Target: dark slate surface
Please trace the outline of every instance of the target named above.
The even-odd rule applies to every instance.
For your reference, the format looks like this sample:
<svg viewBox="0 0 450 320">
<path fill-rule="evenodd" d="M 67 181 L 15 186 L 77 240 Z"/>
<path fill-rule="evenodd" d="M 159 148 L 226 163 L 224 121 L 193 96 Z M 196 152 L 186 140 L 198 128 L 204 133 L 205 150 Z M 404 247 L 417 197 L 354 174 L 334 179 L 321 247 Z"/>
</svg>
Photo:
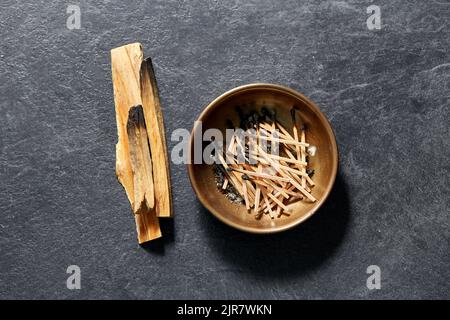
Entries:
<svg viewBox="0 0 450 320">
<path fill-rule="evenodd" d="M 276 298 L 450 298 L 449 148 L 450 40 L 449 27 L 450 5 L 449 0 L 417 1 L 273 1 L 94 1 L 79 3 L 82 15 L 81 30 L 66 29 L 66 2 L 28 1 L 3 0 L 0 6 L 0 118 L 0 298 Z M 254 236 L 235 231 L 215 220 L 202 208 L 191 189 L 184 165 L 171 166 L 176 219 L 164 226 L 165 240 L 143 247 L 137 246 L 133 221 L 125 194 L 114 175 L 116 130 L 109 57 L 110 48 L 136 41 L 142 42 L 147 55 L 152 55 L 158 77 L 168 138 L 175 128 L 189 128 L 204 106 L 222 92 L 242 84 L 262 81 L 282 84 L 301 91 L 316 101 L 333 124 L 341 153 L 339 177 L 329 202 L 315 217 L 293 231 L 269 237 Z M 373 3 L 381 6 L 382 31 L 368 31 L 366 7 Z M 371 291 L 366 288 L 366 267 L 375 264 L 382 270 L 382 289 Z M 72 264 L 81 266 L 82 290 L 66 289 L 66 267 Z"/>
</svg>

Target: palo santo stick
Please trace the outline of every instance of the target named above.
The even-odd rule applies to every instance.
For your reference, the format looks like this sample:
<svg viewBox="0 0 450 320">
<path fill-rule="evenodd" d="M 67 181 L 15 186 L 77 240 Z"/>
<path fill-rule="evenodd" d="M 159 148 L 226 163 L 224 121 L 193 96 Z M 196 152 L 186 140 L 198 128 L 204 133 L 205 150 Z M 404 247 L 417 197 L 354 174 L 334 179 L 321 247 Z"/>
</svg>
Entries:
<svg viewBox="0 0 450 320">
<path fill-rule="evenodd" d="M 147 125 L 147 131 L 151 148 L 153 163 L 153 174 L 155 194 L 155 212 L 158 217 L 172 217 L 172 201 L 169 166 L 169 162 L 166 143 L 165 132 L 158 90 L 152 63 L 152 61 L 148 58 L 142 62 L 140 73 L 140 85 L 141 95 L 145 118 Z"/>
<path fill-rule="evenodd" d="M 146 115 L 146 104 L 142 103 L 140 80 L 140 71 L 143 58 L 143 51 L 140 43 L 134 43 L 111 50 L 112 81 L 113 83 L 116 119 L 118 136 L 118 141 L 116 145 L 116 174 L 120 183 L 123 185 L 131 205 L 134 209 L 134 181 L 130 155 L 130 150 L 127 129 L 129 110 L 132 106 L 142 105 L 145 119 Z M 158 218 L 155 215 L 155 210 L 147 208 L 146 210 L 134 215 L 136 224 L 138 242 L 143 243 L 161 237 L 161 235 Z M 147 123 L 147 136 L 149 127 Z"/>
<path fill-rule="evenodd" d="M 136 106 L 129 109 L 129 117 L 127 123 L 127 130 L 130 156 L 130 160 L 132 170 L 134 186 L 134 200 L 132 204 L 133 211 L 136 215 L 154 208 L 154 192 L 152 172 L 152 164 L 148 142 L 146 128 L 142 106 Z"/>
<path fill-rule="evenodd" d="M 138 240 L 140 244 L 153 240 L 162 236 L 160 228 L 159 219 L 155 214 L 154 209 L 148 212 L 134 215 L 137 231 L 138 236 Z"/>
<path fill-rule="evenodd" d="M 116 145 L 116 174 L 119 180 L 124 187 L 130 202 L 134 200 L 133 178 L 128 148 L 128 140 L 126 126 L 128 119 L 129 109 L 133 106 L 142 105 L 140 94 L 139 84 L 136 79 L 139 79 L 139 71 L 142 58 L 142 47 L 138 44 L 133 44 L 111 50 L 112 74 L 112 79 L 114 87 L 114 94 L 116 118 L 118 134 L 118 141 Z"/>
</svg>

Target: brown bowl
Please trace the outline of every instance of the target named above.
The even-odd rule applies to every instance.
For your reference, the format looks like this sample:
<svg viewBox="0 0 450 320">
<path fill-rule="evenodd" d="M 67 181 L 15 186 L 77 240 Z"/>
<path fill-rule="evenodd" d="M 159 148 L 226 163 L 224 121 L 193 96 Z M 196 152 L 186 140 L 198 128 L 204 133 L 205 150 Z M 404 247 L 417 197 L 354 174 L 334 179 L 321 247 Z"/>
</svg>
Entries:
<svg viewBox="0 0 450 320">
<path fill-rule="evenodd" d="M 338 164 L 338 150 L 334 134 L 329 122 L 324 115 L 314 103 L 303 95 L 289 88 L 279 85 L 260 83 L 256 83 L 238 87 L 223 94 L 210 103 L 199 116 L 198 121 L 202 121 L 202 133 L 209 128 L 217 128 L 223 132 L 226 128 L 226 119 L 231 119 L 235 124 L 239 123 L 235 108 L 238 104 L 246 112 L 252 110 L 259 111 L 263 105 L 275 109 L 277 119 L 285 128 L 290 128 L 291 121 L 290 110 L 294 105 L 299 110 L 301 118 L 307 127 L 307 142 L 317 147 L 316 155 L 310 158 L 311 167 L 315 170 L 313 179 L 316 184 L 312 190 L 312 195 L 318 200 L 314 203 L 303 201 L 299 201 L 292 207 L 290 216 L 283 216 L 279 218 L 271 219 L 267 216 L 263 216 L 260 220 L 255 219 L 254 213 L 249 214 L 244 205 L 233 203 L 216 187 L 213 165 L 201 164 L 193 164 L 194 136 L 194 131 L 198 129 L 197 122 L 192 132 L 189 144 L 189 156 L 188 173 L 193 188 L 202 204 L 216 217 L 223 222 L 237 229 L 254 233 L 271 233 L 283 231 L 298 225 L 314 214 L 324 202 L 330 193 L 336 177 Z"/>
</svg>

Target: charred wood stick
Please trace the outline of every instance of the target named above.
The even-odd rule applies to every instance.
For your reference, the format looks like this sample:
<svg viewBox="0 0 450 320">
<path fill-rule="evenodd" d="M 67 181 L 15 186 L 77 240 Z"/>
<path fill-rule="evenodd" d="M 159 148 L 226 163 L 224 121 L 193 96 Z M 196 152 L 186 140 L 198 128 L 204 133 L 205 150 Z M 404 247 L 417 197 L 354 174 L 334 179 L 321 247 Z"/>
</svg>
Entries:
<svg viewBox="0 0 450 320">
<path fill-rule="evenodd" d="M 144 118 L 142 106 L 139 105 L 134 107 L 130 108 L 127 124 L 127 129 L 129 148 L 130 160 L 133 178 L 134 198 L 132 202 L 133 213 L 138 214 L 154 209 L 154 189 L 152 173 L 152 162 L 149 148 L 145 121 Z"/>
<path fill-rule="evenodd" d="M 147 132 L 151 148 L 153 164 L 153 174 L 155 197 L 155 212 L 158 217 L 172 217 L 173 213 L 172 208 L 172 199 L 168 155 L 166 143 L 164 124 L 161 108 L 158 89 L 151 58 L 143 59 L 140 69 L 140 87 L 142 103 L 144 108 L 144 114 L 147 125 Z"/>
</svg>

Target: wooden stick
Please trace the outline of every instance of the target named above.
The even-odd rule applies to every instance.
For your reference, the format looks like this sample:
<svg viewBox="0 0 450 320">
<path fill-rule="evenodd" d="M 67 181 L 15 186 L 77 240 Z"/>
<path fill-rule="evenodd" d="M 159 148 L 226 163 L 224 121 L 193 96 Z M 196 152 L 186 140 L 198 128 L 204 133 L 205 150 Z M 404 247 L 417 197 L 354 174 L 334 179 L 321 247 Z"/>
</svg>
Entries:
<svg viewBox="0 0 450 320">
<path fill-rule="evenodd" d="M 252 176 L 261 178 L 266 179 L 278 181 L 289 181 L 289 179 L 284 177 L 277 176 L 273 176 L 268 174 L 263 173 L 259 173 L 241 169 L 233 167 L 232 170 Z"/>
<path fill-rule="evenodd" d="M 250 206 L 249 199 L 247 191 L 247 185 L 246 181 L 243 181 L 242 184 L 242 189 L 244 194 L 244 198 L 245 204 L 247 210 L 250 210 Z"/>
<path fill-rule="evenodd" d="M 234 135 L 231 137 L 230 144 L 227 149 L 227 152 L 232 154 L 235 155 L 235 135 Z"/>
<path fill-rule="evenodd" d="M 304 194 L 307 198 L 313 202 L 317 201 L 309 192 L 293 179 L 292 178 L 291 182 L 298 190 Z"/>
<path fill-rule="evenodd" d="M 312 180 L 310 178 L 309 180 L 309 175 L 306 175 L 306 180 L 304 175 L 303 174 L 302 181 L 302 186 L 306 187 L 306 181 L 307 179 L 309 184 L 310 183 L 310 185 L 314 185 L 315 184 L 311 184 Z M 306 161 L 306 150 L 304 146 L 301 146 L 301 159 L 302 161 Z M 304 125 L 302 126 L 301 135 L 301 141 L 305 142 L 306 138 Z M 301 171 L 306 174 L 306 169 L 307 168 L 304 167 L 300 168 Z"/>
<path fill-rule="evenodd" d="M 307 179 L 309 184 L 313 186 L 315 185 L 315 184 L 309 176 L 304 172 L 294 168 L 292 168 L 288 166 L 281 165 L 280 168 L 281 170 L 285 170 L 290 172 L 295 173 L 303 178 Z"/>
<path fill-rule="evenodd" d="M 276 212 L 276 216 L 279 217 L 281 216 L 282 212 L 285 212 L 283 211 L 282 211 L 282 207 L 278 206 L 277 205 Z"/>
<path fill-rule="evenodd" d="M 225 190 L 227 188 L 229 181 L 227 177 L 224 177 L 224 182 L 222 186 L 222 189 Z"/>
<path fill-rule="evenodd" d="M 272 129 L 272 126 L 269 125 L 265 123 L 262 123 L 261 126 L 261 132 L 267 136 L 271 136 L 274 132 L 277 132 L 277 135 L 281 138 L 287 139 L 290 140 L 294 140 L 290 135 L 286 135 L 283 131 L 275 131 L 278 129 Z"/>
<path fill-rule="evenodd" d="M 127 131 L 126 127 L 128 120 L 129 109 L 133 106 L 142 105 L 140 93 L 139 82 L 138 84 L 140 66 L 142 59 L 142 47 L 138 44 L 133 44 L 111 50 L 112 74 L 112 78 L 114 89 L 115 110 L 118 135 L 118 141 L 116 145 L 116 174 L 120 182 L 123 186 L 130 202 L 134 200 L 133 178 L 131 165 L 130 161 Z"/>
<path fill-rule="evenodd" d="M 289 209 L 277 198 L 271 194 L 268 194 L 269 197 L 281 207 L 284 211 L 289 212 Z"/>
<path fill-rule="evenodd" d="M 298 132 L 296 124 L 295 111 L 295 109 L 291 109 L 291 114 L 293 127 L 294 139 L 295 141 L 299 141 Z M 297 156 L 296 159 L 298 160 L 302 160 L 302 162 L 306 162 L 301 158 L 300 151 L 300 146 L 296 145 L 295 147 Z M 303 179 L 302 180 L 303 182 Z"/>
<path fill-rule="evenodd" d="M 264 188 L 261 188 L 261 192 L 262 192 L 265 204 L 268 209 L 268 212 L 272 220 L 273 218 L 274 220 L 274 214 L 271 208 L 270 202 L 269 202 L 268 198 L 268 194 Z"/>
<path fill-rule="evenodd" d="M 253 182 L 258 185 L 261 185 L 267 187 L 265 188 L 269 188 L 271 187 L 280 193 L 284 198 L 289 199 L 289 195 L 286 190 L 277 186 L 273 184 L 269 184 L 267 183 L 263 180 L 254 180 Z M 297 194 L 293 193 L 291 193 L 295 195 Z"/>
<path fill-rule="evenodd" d="M 140 86 L 142 102 L 144 109 L 144 114 L 147 125 L 147 131 L 153 159 L 153 176 L 155 188 L 155 212 L 158 217 L 173 217 L 171 189 L 168 154 L 167 150 L 164 125 L 158 89 L 151 59 L 148 58 L 142 61 L 140 72 Z"/>
<path fill-rule="evenodd" d="M 254 208 L 254 212 L 257 213 L 260 209 L 260 204 L 261 190 L 259 186 L 257 186 L 256 189 L 255 201 Z"/>
<path fill-rule="evenodd" d="M 255 189 L 253 187 L 249 182 L 248 184 L 248 188 L 249 196 L 251 200 L 254 200 Z M 241 173 L 237 174 L 236 172 L 232 172 L 232 174 L 234 174 L 236 176 L 240 183 L 241 183 L 245 180 L 242 178 L 243 174 L 244 173 Z M 229 160 L 230 164 L 231 165 L 236 166 L 238 165 L 234 159 L 230 158 L 226 158 Z M 244 166 L 250 166 L 246 164 L 241 164 Z M 228 167 L 231 169 L 232 169 L 232 167 Z"/>
<path fill-rule="evenodd" d="M 132 170 L 133 180 L 134 198 L 131 204 L 134 213 L 139 214 L 145 212 L 154 208 L 154 190 L 152 172 L 152 162 L 149 149 L 146 128 L 142 106 L 137 106 L 130 108 L 127 124 L 127 130 L 129 146 L 130 160 Z"/>
<path fill-rule="evenodd" d="M 279 215 L 278 216 L 279 219 L 282 215 L 290 216 L 290 213 L 285 211 L 281 211 Z"/>
<path fill-rule="evenodd" d="M 275 155 L 269 153 L 267 154 L 270 158 L 283 161 L 290 163 L 296 164 L 299 166 L 306 166 L 307 164 L 307 162 L 305 161 L 294 159 L 284 157 Z"/>
<path fill-rule="evenodd" d="M 306 169 L 304 173 L 303 170 L 301 176 L 305 178 L 308 183 L 310 183 L 311 186 L 313 186 L 316 184 L 313 181 L 306 172 Z M 291 158 L 295 159 L 295 158 L 289 150 L 285 150 L 286 154 Z M 304 187 L 307 188 L 307 187 L 308 186 Z"/>
<path fill-rule="evenodd" d="M 147 212 L 139 214 L 134 215 L 139 244 L 141 244 L 161 237 L 162 235 L 160 228 L 159 219 L 156 215 L 154 209 Z"/>
<path fill-rule="evenodd" d="M 307 163 L 300 160 L 298 160 L 294 158 L 288 158 L 281 156 L 265 152 L 266 155 L 271 158 L 275 160 L 282 161 L 295 164 L 299 166 L 305 166 L 308 164 Z M 255 152 L 251 154 L 254 155 L 256 160 L 263 164 L 268 164 L 270 163 L 263 158 L 256 156 L 260 154 Z"/>
<path fill-rule="evenodd" d="M 260 135 L 259 138 L 265 140 L 291 145 L 298 146 L 303 146 L 307 147 L 310 145 L 307 143 L 305 143 L 293 140 L 287 139 L 278 138 L 271 136 L 266 136 Z"/>
<path fill-rule="evenodd" d="M 286 188 L 286 192 L 293 193 L 293 196 L 288 199 L 287 200 L 287 201 L 291 201 L 291 199 L 296 198 L 300 199 L 301 198 L 303 197 L 297 193 L 296 193 L 292 191 L 296 189 L 295 188 L 294 186 L 290 186 L 287 190 Z M 271 207 L 275 206 L 276 204 L 275 202 L 271 202 Z M 268 212 L 268 208 L 266 207 L 264 210 L 264 212 Z"/>
<path fill-rule="evenodd" d="M 255 198 L 254 211 L 256 213 L 258 212 L 259 208 L 260 198 L 261 192 L 260 188 L 258 184 L 256 184 Z M 257 173 L 261 173 L 261 165 L 258 165 L 257 172 Z M 256 182 L 258 180 L 255 180 L 255 184 Z"/>
<path fill-rule="evenodd" d="M 237 180 L 235 176 L 230 174 L 227 169 L 229 168 L 228 164 L 225 161 L 220 153 L 216 155 L 218 156 L 220 162 L 225 169 L 225 173 L 227 174 L 229 179 L 233 186 L 240 195 L 243 196 L 243 193 L 240 182 Z"/>
<path fill-rule="evenodd" d="M 294 138 L 280 123 L 276 122 L 276 126 L 284 135 L 288 137 L 288 139 L 294 140 Z"/>
<path fill-rule="evenodd" d="M 261 124 L 261 126 L 265 131 L 266 132 L 262 131 L 267 135 L 272 135 L 276 130 L 280 130 L 276 132 L 280 137 L 289 140 L 295 140 L 293 136 L 278 122 L 276 120 L 275 124 L 274 124 L 271 126 L 265 123 Z"/>
</svg>

